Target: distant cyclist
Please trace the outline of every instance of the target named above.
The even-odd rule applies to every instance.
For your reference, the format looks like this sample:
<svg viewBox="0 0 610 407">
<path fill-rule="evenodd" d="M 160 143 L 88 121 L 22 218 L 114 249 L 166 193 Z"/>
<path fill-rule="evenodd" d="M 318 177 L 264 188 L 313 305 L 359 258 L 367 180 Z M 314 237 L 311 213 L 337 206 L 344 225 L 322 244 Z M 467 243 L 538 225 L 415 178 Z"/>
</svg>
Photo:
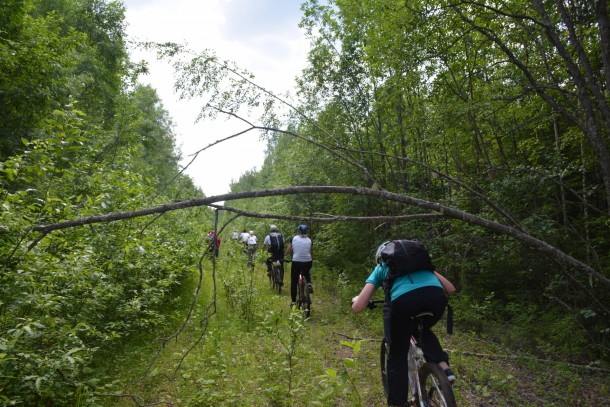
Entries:
<svg viewBox="0 0 610 407">
<path fill-rule="evenodd" d="M 284 238 L 277 226 L 272 224 L 270 227 L 270 233 L 265 238 L 263 244 L 262 251 L 270 254 L 269 258 L 266 260 L 267 270 L 267 274 L 271 276 L 272 262 L 276 261 L 280 261 L 280 277 L 279 284 L 282 285 L 284 273 L 282 263 L 284 259 Z"/>
<path fill-rule="evenodd" d="M 258 245 L 257 241 L 258 241 L 257 237 L 254 233 L 254 231 L 249 231 L 247 242 L 247 253 L 251 262 L 253 261 Z"/>
<path fill-rule="evenodd" d="M 310 271 L 312 267 L 313 257 L 313 245 L 311 239 L 308 237 L 309 227 L 303 224 L 298 226 L 297 233 L 290 241 L 286 250 L 286 256 L 292 253 L 291 280 L 291 297 L 292 305 L 296 304 L 297 286 L 299 277 L 299 273 L 303 275 L 309 283 L 310 294 L 313 294 L 313 288 L 311 282 L 311 278 Z"/>
<path fill-rule="evenodd" d="M 219 249 L 221 242 L 221 238 L 216 235 L 216 231 L 215 230 L 211 230 L 207 235 L 211 255 L 217 258 L 218 258 L 219 253 Z"/>
<path fill-rule="evenodd" d="M 239 236 L 245 248 L 246 250 L 248 246 L 248 239 L 250 236 L 249 232 L 245 229 L 243 229 L 243 231 Z"/>
</svg>

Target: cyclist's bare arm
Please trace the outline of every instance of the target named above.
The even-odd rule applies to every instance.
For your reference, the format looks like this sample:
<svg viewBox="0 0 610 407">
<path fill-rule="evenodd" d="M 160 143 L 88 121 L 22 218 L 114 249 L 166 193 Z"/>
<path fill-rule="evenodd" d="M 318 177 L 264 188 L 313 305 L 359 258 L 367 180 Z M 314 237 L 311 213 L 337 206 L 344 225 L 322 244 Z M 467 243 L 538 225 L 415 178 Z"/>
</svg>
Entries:
<svg viewBox="0 0 610 407">
<path fill-rule="evenodd" d="M 455 288 L 451 282 L 446 278 L 439 273 L 435 271 L 435 274 L 441 283 L 444 289 L 447 296 L 451 295 L 455 292 Z"/>
<path fill-rule="evenodd" d="M 359 295 L 354 297 L 352 300 L 352 310 L 357 313 L 364 311 L 368 306 L 370 301 L 376 290 L 375 284 L 370 283 L 366 283 Z"/>
</svg>

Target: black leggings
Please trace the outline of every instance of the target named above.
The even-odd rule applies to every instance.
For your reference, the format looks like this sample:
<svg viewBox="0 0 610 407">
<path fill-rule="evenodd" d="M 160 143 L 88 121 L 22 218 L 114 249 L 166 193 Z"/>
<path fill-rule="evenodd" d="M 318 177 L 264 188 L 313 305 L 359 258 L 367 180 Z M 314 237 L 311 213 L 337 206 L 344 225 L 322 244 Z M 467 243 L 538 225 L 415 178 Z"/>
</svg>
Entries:
<svg viewBox="0 0 610 407">
<path fill-rule="evenodd" d="M 311 283 L 310 271 L 312 267 L 312 261 L 304 262 L 292 261 L 291 272 L 291 298 L 292 302 L 296 302 L 297 286 L 298 282 L 299 274 L 303 274 L 309 283 Z"/>
<path fill-rule="evenodd" d="M 427 286 L 405 293 L 392 302 L 391 327 L 392 343 L 388 357 L 388 384 L 389 390 L 388 405 L 402 405 L 407 401 L 408 393 L 408 353 L 410 345 L 410 337 L 416 332 L 417 326 L 412 317 L 423 312 L 431 312 L 435 315 L 423 326 L 422 341 L 419 345 L 422 349 L 426 360 L 437 363 L 443 361 L 448 362 L 448 354 L 444 352 L 438 339 L 431 329 L 441 318 L 447 303 L 447 298 L 442 288 L 434 286 Z"/>
</svg>

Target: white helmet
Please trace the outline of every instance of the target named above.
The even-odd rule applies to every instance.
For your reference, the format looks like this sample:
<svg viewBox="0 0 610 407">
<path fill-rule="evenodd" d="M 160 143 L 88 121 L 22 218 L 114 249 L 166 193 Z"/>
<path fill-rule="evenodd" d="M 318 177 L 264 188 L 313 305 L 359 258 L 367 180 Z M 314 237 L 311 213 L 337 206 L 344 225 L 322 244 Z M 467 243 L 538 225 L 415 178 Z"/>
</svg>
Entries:
<svg viewBox="0 0 610 407">
<path fill-rule="evenodd" d="M 382 253 L 385 248 L 392 242 L 390 241 L 386 241 L 381 244 L 378 247 L 375 253 L 374 260 L 375 263 L 378 264 L 382 262 Z"/>
<path fill-rule="evenodd" d="M 276 225 L 272 224 L 270 226 L 270 232 L 278 231 L 278 229 Z"/>
</svg>

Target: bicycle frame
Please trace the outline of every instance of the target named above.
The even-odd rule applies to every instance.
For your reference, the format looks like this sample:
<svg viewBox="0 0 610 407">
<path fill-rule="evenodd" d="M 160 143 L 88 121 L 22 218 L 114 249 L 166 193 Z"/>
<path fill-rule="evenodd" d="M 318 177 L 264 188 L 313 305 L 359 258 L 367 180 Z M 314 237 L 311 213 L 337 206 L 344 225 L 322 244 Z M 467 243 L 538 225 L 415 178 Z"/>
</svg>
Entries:
<svg viewBox="0 0 610 407">
<path fill-rule="evenodd" d="M 272 289 L 276 290 L 277 289 L 279 295 L 281 292 L 281 283 L 280 285 L 281 277 L 281 269 L 282 265 L 280 260 L 275 260 L 270 264 L 272 264 L 271 275 L 271 283 Z"/>
<path fill-rule="evenodd" d="M 408 354 L 408 367 L 409 385 L 411 393 L 411 402 L 414 403 L 419 399 L 419 405 L 423 407 L 426 406 L 422 392 L 421 384 L 419 376 L 419 370 L 426 362 L 422 351 L 417 344 L 416 339 L 412 336 L 410 340 L 411 345 Z"/>
<path fill-rule="evenodd" d="M 311 309 L 311 302 L 308 282 L 305 276 L 301 273 L 299 273 L 299 279 L 297 285 L 297 304 L 298 308 L 303 310 L 304 316 L 306 320 L 310 315 Z"/>
</svg>

